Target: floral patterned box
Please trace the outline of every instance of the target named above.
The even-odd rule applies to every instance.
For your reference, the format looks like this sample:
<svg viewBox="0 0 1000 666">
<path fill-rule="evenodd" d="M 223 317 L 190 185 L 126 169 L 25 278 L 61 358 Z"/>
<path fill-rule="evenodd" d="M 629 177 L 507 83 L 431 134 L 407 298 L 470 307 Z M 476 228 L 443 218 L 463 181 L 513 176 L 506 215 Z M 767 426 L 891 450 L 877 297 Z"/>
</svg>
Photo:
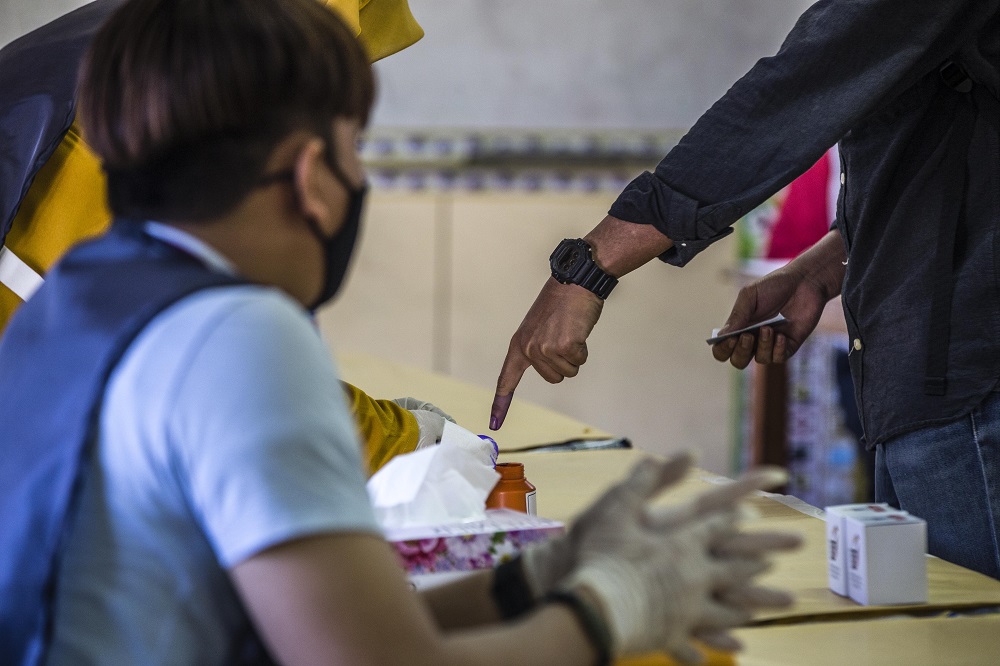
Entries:
<svg viewBox="0 0 1000 666">
<path fill-rule="evenodd" d="M 561 522 L 506 509 L 486 510 L 486 519 L 469 522 L 387 529 L 385 533 L 386 539 L 394 546 L 411 580 L 419 587 L 432 578 L 440 582 L 478 569 L 491 568 L 513 557 L 527 544 L 548 539 L 563 532 L 565 528 Z M 443 577 L 436 574 L 452 574 Z"/>
</svg>

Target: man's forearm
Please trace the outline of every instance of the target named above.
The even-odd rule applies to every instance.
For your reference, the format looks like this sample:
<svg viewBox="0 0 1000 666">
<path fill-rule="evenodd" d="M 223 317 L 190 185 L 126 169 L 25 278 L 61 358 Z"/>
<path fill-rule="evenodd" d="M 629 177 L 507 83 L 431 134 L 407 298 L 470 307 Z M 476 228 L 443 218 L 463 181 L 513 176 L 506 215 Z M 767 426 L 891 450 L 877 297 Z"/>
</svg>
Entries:
<svg viewBox="0 0 1000 666">
<path fill-rule="evenodd" d="M 846 252 L 839 231 L 831 230 L 815 244 L 780 270 L 797 273 L 818 287 L 828 302 L 840 294 L 846 269 Z"/>
<path fill-rule="evenodd" d="M 643 265 L 672 247 L 672 241 L 651 225 L 636 224 L 618 219 L 609 215 L 584 237 L 592 246 L 596 263 L 603 269 L 616 277 L 620 277 Z"/>
</svg>

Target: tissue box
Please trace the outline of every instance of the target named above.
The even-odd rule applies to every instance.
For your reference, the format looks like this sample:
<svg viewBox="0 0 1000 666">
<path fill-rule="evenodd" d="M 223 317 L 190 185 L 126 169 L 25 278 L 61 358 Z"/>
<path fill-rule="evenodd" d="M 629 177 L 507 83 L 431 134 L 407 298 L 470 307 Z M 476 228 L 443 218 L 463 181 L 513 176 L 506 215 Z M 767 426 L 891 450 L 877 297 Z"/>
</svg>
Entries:
<svg viewBox="0 0 1000 666">
<path fill-rule="evenodd" d="M 927 536 L 925 520 L 905 513 L 898 512 L 886 514 L 871 514 L 849 515 L 845 517 L 846 529 L 848 594 L 854 601 L 866 605 L 926 603 L 928 594 L 926 560 Z"/>
<path fill-rule="evenodd" d="M 563 532 L 566 527 L 561 522 L 506 509 L 486 510 L 484 519 L 476 521 L 423 526 L 387 528 L 384 535 L 398 553 L 412 583 L 419 588 L 429 587 L 480 569 L 492 568 L 516 555 L 527 544 L 548 539 Z"/>
<path fill-rule="evenodd" d="M 850 504 L 830 506 L 825 508 L 826 518 L 826 539 L 828 563 L 828 585 L 832 591 L 842 596 L 848 596 L 848 588 L 846 566 L 846 539 L 845 535 L 846 529 L 845 517 L 849 515 L 882 515 L 899 511 L 884 503 L 872 504 Z"/>
</svg>

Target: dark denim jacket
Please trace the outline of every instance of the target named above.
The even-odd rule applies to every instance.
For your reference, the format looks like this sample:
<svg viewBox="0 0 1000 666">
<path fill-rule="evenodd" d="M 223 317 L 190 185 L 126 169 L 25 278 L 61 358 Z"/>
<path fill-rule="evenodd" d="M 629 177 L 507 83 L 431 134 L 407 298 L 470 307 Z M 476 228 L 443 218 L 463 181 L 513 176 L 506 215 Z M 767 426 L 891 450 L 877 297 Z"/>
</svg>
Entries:
<svg viewBox="0 0 1000 666">
<path fill-rule="evenodd" d="M 75 92 L 77 71 L 84 52 L 103 21 L 121 4 L 122 0 L 96 0 L 25 35 L 0 49 L 0 246 L 9 231 L 21 203 L 38 172 L 55 150 L 72 123 L 75 115 Z"/>
<path fill-rule="evenodd" d="M 842 292 L 849 331 L 861 346 L 850 358 L 869 447 L 912 429 L 951 420 L 970 412 L 1000 380 L 1000 141 L 1000 0 L 821 0 L 803 14 L 775 56 L 761 60 L 714 105 L 654 170 L 633 180 L 609 211 L 619 219 L 654 225 L 676 243 L 661 259 L 680 267 L 713 242 L 732 232 L 731 225 L 811 166 L 830 146 L 839 141 L 845 182 L 838 204 L 838 223 L 850 257 Z M 944 257 L 951 306 L 943 336 L 931 331 L 933 285 L 940 282 L 941 224 L 954 244 L 953 262 Z M 925 386 L 929 350 L 946 349 L 947 372 L 943 395 L 929 395 Z M 950 59 L 960 63 L 975 83 L 971 92 L 959 94 L 943 82 L 938 70 Z"/>
</svg>

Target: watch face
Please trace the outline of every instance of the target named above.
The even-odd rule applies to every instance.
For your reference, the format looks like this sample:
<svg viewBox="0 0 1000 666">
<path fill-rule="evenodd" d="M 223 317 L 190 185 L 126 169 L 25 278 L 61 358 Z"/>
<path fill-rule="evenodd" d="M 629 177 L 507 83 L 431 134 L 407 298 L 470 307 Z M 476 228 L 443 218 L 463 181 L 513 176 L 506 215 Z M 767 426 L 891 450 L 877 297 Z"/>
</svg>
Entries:
<svg viewBox="0 0 1000 666">
<path fill-rule="evenodd" d="M 581 248 L 575 246 L 568 248 L 557 259 L 556 266 L 559 271 L 563 273 L 568 273 L 576 266 L 583 256 Z"/>
</svg>

